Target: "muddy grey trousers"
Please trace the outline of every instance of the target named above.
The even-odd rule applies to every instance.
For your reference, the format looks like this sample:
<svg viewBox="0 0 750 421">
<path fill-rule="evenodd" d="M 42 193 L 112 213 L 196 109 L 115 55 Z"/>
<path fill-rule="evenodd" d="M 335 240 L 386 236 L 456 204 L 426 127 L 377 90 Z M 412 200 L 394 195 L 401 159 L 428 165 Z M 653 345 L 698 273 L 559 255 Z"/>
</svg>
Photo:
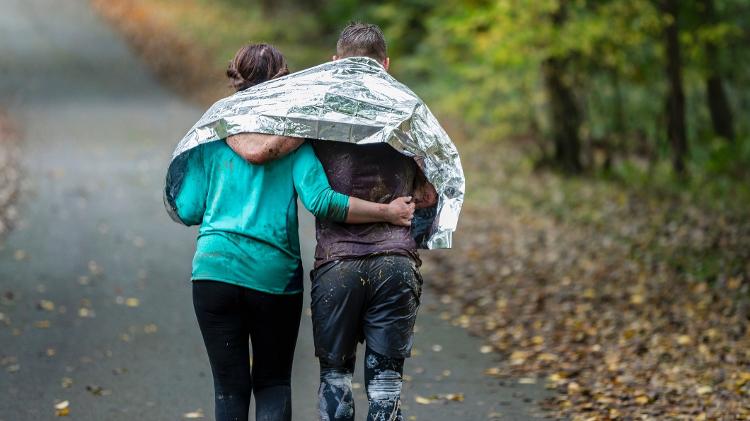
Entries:
<svg viewBox="0 0 750 421">
<path fill-rule="evenodd" d="M 351 384 L 355 363 L 357 342 L 366 341 L 365 380 L 369 403 L 368 421 L 401 421 L 400 399 L 404 359 L 409 356 L 412 347 L 413 331 L 421 294 L 422 279 L 413 258 L 401 255 L 372 255 L 361 258 L 333 261 L 312 272 L 311 308 L 316 352 L 321 364 L 321 383 L 319 391 L 320 420 L 325 421 L 350 421 L 354 419 L 354 407 Z"/>
</svg>

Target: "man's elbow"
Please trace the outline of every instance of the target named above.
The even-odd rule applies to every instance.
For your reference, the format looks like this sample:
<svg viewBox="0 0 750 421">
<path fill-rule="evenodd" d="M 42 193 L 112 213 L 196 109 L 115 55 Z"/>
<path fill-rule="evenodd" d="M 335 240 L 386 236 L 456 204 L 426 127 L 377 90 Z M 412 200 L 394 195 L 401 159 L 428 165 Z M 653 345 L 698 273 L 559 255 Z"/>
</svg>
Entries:
<svg viewBox="0 0 750 421">
<path fill-rule="evenodd" d="M 230 147 L 236 153 L 242 158 L 252 164 L 261 165 L 266 163 L 274 159 L 278 153 L 274 151 L 274 147 L 267 145 L 265 141 L 270 135 L 252 133 L 252 134 L 241 133 L 243 134 L 231 136 L 227 138 L 227 143 Z"/>
<path fill-rule="evenodd" d="M 437 205 L 438 201 L 438 195 L 435 189 L 431 185 L 427 188 L 424 188 L 420 191 L 415 194 L 415 206 L 417 209 L 428 208 Z"/>
</svg>

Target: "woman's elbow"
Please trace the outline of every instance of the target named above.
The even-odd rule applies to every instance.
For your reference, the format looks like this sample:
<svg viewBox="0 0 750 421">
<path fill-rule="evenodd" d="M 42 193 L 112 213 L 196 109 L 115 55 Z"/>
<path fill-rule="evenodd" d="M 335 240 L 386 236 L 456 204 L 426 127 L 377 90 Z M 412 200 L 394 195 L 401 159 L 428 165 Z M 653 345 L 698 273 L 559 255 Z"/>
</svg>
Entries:
<svg viewBox="0 0 750 421">
<path fill-rule="evenodd" d="M 203 215 L 202 214 L 186 212 L 178 210 L 176 214 L 184 225 L 188 226 L 192 226 L 201 224 Z"/>
</svg>

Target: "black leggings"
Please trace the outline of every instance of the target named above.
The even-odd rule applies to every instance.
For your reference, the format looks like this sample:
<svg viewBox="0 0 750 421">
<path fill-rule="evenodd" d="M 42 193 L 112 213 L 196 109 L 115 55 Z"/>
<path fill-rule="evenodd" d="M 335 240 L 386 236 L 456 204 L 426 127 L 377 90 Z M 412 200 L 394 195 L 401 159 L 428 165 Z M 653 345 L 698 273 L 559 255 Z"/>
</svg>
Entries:
<svg viewBox="0 0 750 421">
<path fill-rule="evenodd" d="M 256 400 L 256 420 L 261 421 L 291 420 L 291 372 L 303 301 L 302 293 L 290 295 L 269 294 L 219 281 L 193 281 L 193 301 L 196 315 L 208 354 L 214 380 L 216 421 L 247 421 L 251 397 L 253 392 Z M 252 365 L 250 359 L 248 336 L 252 342 Z"/>
<path fill-rule="evenodd" d="M 367 421 L 403 421 L 400 402 L 403 373 L 404 358 L 391 358 L 380 354 L 366 347 L 365 362 L 365 386 L 369 404 Z M 340 364 L 331 365 L 321 360 L 321 367 L 319 397 L 320 419 L 328 421 L 353 421 L 355 416 L 352 388 L 352 380 L 356 358 L 352 358 Z"/>
</svg>

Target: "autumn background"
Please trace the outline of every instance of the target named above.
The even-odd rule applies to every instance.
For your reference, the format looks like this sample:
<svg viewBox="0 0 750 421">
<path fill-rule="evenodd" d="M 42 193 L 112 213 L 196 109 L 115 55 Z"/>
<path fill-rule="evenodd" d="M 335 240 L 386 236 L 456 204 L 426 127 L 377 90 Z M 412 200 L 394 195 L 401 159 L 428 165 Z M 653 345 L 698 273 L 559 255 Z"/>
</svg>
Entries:
<svg viewBox="0 0 750 421">
<path fill-rule="evenodd" d="M 329 60 L 340 29 L 351 19 L 378 23 L 386 33 L 393 74 L 423 96 L 458 145 L 467 178 L 467 196 L 453 250 L 424 253 L 426 275 L 442 306 L 441 318 L 484 338 L 498 363 L 484 373 L 502 382 L 538 382 L 554 393 L 543 405 L 549 417 L 579 420 L 621 419 L 750 420 L 750 2 L 743 0 L 406 0 L 399 1 L 335 0 L 91 0 L 96 10 L 118 29 L 164 84 L 202 106 L 230 93 L 221 76 L 229 59 L 244 42 L 270 42 L 282 50 L 294 71 Z"/>
</svg>

